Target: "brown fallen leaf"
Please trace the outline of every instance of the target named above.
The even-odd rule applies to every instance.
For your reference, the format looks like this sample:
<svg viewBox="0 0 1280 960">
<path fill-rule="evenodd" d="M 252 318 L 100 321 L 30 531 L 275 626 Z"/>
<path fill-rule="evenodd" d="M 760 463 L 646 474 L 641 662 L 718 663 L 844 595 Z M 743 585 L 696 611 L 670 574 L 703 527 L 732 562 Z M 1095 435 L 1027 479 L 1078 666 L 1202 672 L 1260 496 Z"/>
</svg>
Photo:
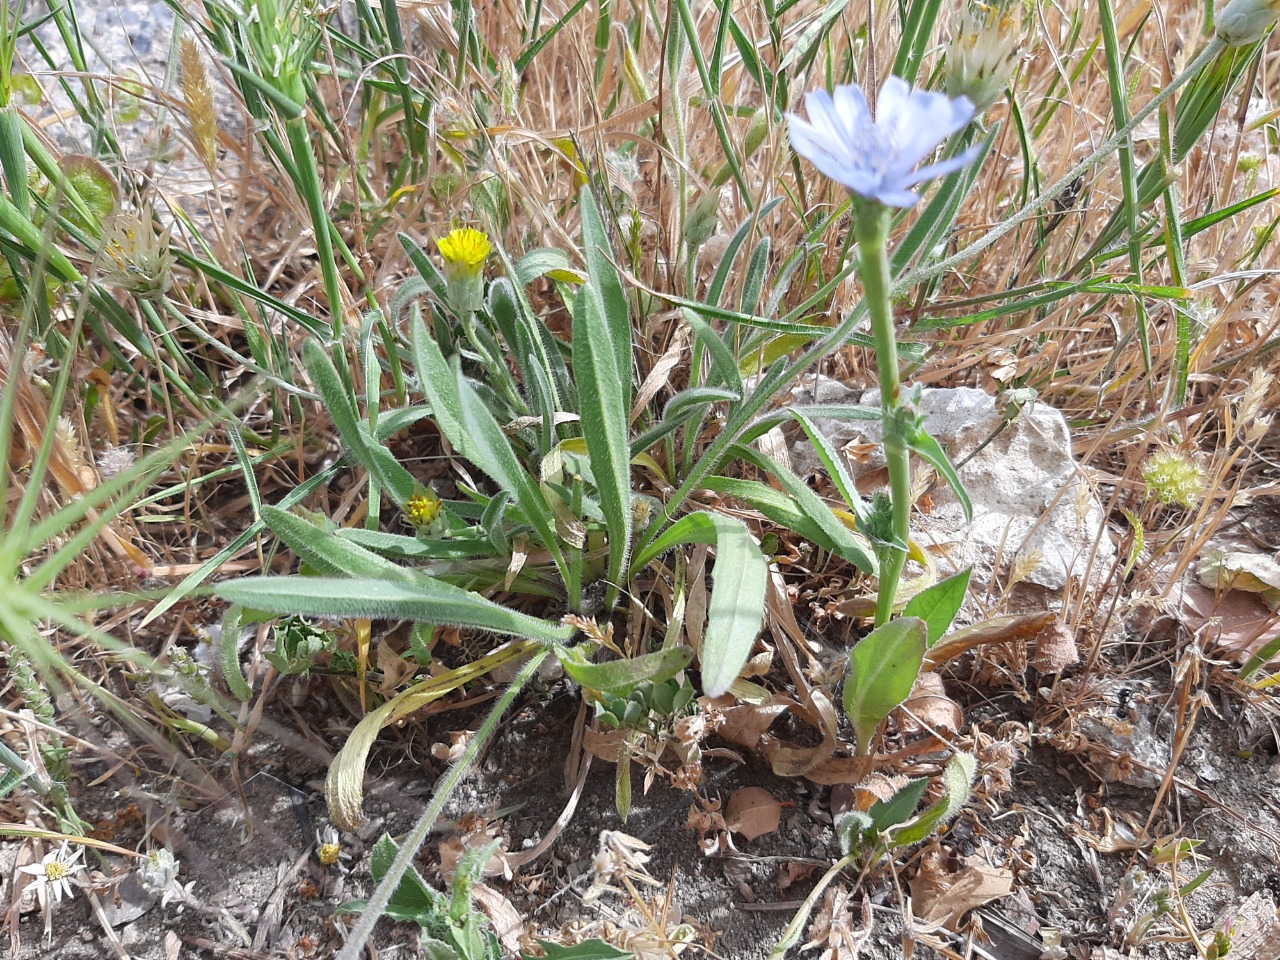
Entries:
<svg viewBox="0 0 1280 960">
<path fill-rule="evenodd" d="M 1056 618 L 1053 622 L 1040 631 L 1035 640 L 1035 652 L 1030 664 L 1037 670 L 1047 673 L 1057 673 L 1080 660 L 1074 634 L 1060 618 Z"/>
<path fill-rule="evenodd" d="M 809 863 L 785 862 L 779 866 L 776 878 L 777 887 L 780 893 L 787 894 L 796 884 L 807 884 L 814 880 L 819 871 L 819 867 L 815 864 Z"/>
<path fill-rule="evenodd" d="M 753 750 L 759 746 L 761 739 L 777 717 L 788 710 L 794 703 L 787 698 L 776 696 L 764 705 L 746 704 L 731 706 L 726 709 L 717 709 L 714 702 L 705 697 L 700 699 L 704 711 L 714 710 L 719 720 L 715 730 L 717 735 L 728 741 Z"/>
<path fill-rule="evenodd" d="M 941 731 L 958 732 L 963 722 L 963 715 L 960 706 L 947 695 L 941 676 L 931 671 L 926 671 L 918 677 L 908 698 L 902 705 L 903 717 L 900 728 L 906 733 Z"/>
<path fill-rule="evenodd" d="M 1257 594 L 1238 590 L 1216 591 L 1194 581 L 1186 580 L 1171 592 L 1170 599 L 1176 620 L 1189 630 L 1203 633 L 1209 647 L 1222 649 L 1234 659 L 1243 662 L 1274 634 L 1280 619 Z"/>
<path fill-rule="evenodd" d="M 927 654 L 925 660 L 925 670 L 931 669 L 977 646 L 1018 642 L 1027 643 L 1038 637 L 1041 632 L 1055 623 L 1058 618 L 1054 613 L 1046 611 L 1039 613 L 1001 616 L 957 630 L 943 638 Z"/>
<path fill-rule="evenodd" d="M 954 932 L 962 916 L 968 911 L 1011 894 L 1014 876 L 1008 868 L 992 866 L 979 856 L 966 857 L 957 867 L 949 864 L 947 855 L 936 849 L 923 856 L 917 875 L 909 882 L 913 900 L 913 911 L 918 919 L 927 924 L 938 924 Z"/>
<path fill-rule="evenodd" d="M 729 829 L 750 841 L 769 833 L 775 832 L 780 827 L 783 804 L 761 787 L 744 787 L 736 790 L 729 797 L 725 812 L 725 820 Z"/>
<path fill-rule="evenodd" d="M 629 731 L 623 730 L 600 730 L 588 728 L 583 733 L 583 747 L 589 754 L 605 761 L 614 763 L 618 762 L 622 754 L 623 747 L 629 735 Z"/>
<path fill-rule="evenodd" d="M 511 956 L 520 953 L 525 925 L 520 915 L 511 903 L 502 895 L 495 890 L 483 884 L 476 884 L 471 889 L 472 895 L 477 906 L 492 922 L 494 931 L 502 945 Z"/>
</svg>

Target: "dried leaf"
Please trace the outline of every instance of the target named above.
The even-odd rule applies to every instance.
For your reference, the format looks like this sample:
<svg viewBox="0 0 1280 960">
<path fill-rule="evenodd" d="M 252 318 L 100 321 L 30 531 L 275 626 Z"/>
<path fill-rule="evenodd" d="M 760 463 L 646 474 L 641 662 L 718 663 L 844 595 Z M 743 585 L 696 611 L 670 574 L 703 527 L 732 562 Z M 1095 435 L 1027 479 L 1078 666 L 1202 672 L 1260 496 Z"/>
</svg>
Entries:
<svg viewBox="0 0 1280 960">
<path fill-rule="evenodd" d="M 717 712 L 721 720 L 715 732 L 729 742 L 754 750 L 758 747 L 763 736 L 777 717 L 792 706 L 793 702 L 785 698 L 776 696 L 764 705 L 742 704 Z M 712 706 L 705 697 L 701 699 L 704 711 Z"/>
<path fill-rule="evenodd" d="M 583 736 L 583 748 L 592 755 L 607 762 L 616 763 L 622 754 L 623 748 L 629 734 L 627 730 L 611 730 L 605 731 L 593 729 L 586 729 Z"/>
<path fill-rule="evenodd" d="M 1280 589 L 1280 565 L 1272 555 L 1240 551 L 1227 552 L 1214 550 L 1200 560 L 1198 567 L 1198 578 L 1204 586 L 1221 590 L 1233 589 L 1254 593 L 1275 595 Z"/>
<path fill-rule="evenodd" d="M 1030 664 L 1041 672 L 1056 673 L 1079 661 L 1079 653 L 1074 634 L 1061 619 L 1057 618 L 1037 635 L 1035 643 L 1036 650 Z"/>
<path fill-rule="evenodd" d="M 935 672 L 927 671 L 918 676 L 911 694 L 902 706 L 904 716 L 901 726 L 904 732 L 933 731 L 957 732 L 963 723 L 963 714 L 959 705 L 947 695 L 942 679 Z"/>
<path fill-rule="evenodd" d="M 925 658 L 924 670 L 929 670 L 953 658 L 970 649 L 985 645 L 1021 642 L 1029 642 L 1057 621 L 1056 613 L 1046 612 L 996 617 L 953 632 L 928 651 Z"/>
<path fill-rule="evenodd" d="M 477 906 L 492 922 L 494 932 L 510 956 L 518 954 L 522 946 L 522 938 L 525 925 L 520 915 L 509 901 L 498 892 L 483 884 L 477 884 L 471 888 L 472 896 Z"/>
<path fill-rule="evenodd" d="M 936 923 L 947 929 L 955 930 L 964 913 L 1010 894 L 1013 886 L 1013 873 L 1006 868 L 993 866 L 978 856 L 965 858 L 957 869 L 950 869 L 945 854 L 934 849 L 923 857 L 919 871 L 910 883 L 914 910 L 918 919 L 927 924 Z"/>
<path fill-rule="evenodd" d="M 806 779 L 815 784 L 824 785 L 852 784 L 861 781 L 870 772 L 874 762 L 874 757 L 867 756 L 839 757 L 832 756 L 816 764 L 803 774 Z"/>
<path fill-rule="evenodd" d="M 781 821 L 782 803 L 761 787 L 744 787 L 736 790 L 730 795 L 726 808 L 725 819 L 729 829 L 750 841 L 777 830 Z"/>
<path fill-rule="evenodd" d="M 1280 620 L 1257 594 L 1236 590 L 1219 593 L 1194 582 L 1184 581 L 1171 595 L 1175 620 L 1189 630 L 1203 633 L 1209 646 L 1223 649 L 1236 659 L 1244 661 L 1263 643 L 1273 635 Z"/>
</svg>

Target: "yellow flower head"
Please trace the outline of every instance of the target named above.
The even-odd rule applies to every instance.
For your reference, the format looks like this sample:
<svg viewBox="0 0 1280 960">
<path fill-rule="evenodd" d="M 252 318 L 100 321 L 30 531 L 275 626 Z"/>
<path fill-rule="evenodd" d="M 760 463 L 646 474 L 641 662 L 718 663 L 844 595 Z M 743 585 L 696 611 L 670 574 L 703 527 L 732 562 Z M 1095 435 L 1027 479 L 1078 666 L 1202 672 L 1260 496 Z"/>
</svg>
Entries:
<svg viewBox="0 0 1280 960">
<path fill-rule="evenodd" d="M 451 273 L 455 271 L 472 276 L 477 276 L 492 250 L 492 245 L 484 232 L 469 228 L 454 228 L 444 237 L 435 241 L 444 260 L 447 271 Z"/>
<path fill-rule="evenodd" d="M 405 514 L 413 525 L 419 527 L 429 527 L 436 521 L 440 514 L 443 502 L 430 491 L 410 497 L 406 503 L 405 508 Z"/>
</svg>

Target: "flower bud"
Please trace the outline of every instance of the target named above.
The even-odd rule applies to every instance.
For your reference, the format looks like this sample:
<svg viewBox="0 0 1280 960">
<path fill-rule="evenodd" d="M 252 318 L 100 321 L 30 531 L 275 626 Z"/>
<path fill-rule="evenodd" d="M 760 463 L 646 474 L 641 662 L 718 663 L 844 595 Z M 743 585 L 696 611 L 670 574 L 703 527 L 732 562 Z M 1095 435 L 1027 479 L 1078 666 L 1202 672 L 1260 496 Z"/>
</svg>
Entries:
<svg viewBox="0 0 1280 960">
<path fill-rule="evenodd" d="M 1262 38 L 1280 19 L 1280 0 L 1232 0 L 1216 15 L 1216 32 L 1218 37 L 1231 46 L 1239 46 L 1251 44 Z"/>
</svg>

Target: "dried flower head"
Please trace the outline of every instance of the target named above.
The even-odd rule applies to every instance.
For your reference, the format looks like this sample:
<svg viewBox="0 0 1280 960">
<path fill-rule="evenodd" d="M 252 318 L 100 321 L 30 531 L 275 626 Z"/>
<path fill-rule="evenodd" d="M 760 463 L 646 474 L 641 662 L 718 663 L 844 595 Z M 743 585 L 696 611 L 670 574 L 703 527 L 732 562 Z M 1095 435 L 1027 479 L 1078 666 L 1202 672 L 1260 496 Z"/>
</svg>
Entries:
<svg viewBox="0 0 1280 960">
<path fill-rule="evenodd" d="M 971 0 L 955 15 L 946 57 L 946 89 L 952 97 L 966 96 L 980 112 L 985 110 L 1002 95 L 1018 62 L 1022 27 L 1017 15 L 1017 0 L 997 0 L 990 4 Z"/>
<path fill-rule="evenodd" d="M 124 473 L 136 466 L 137 459 L 133 450 L 126 446 L 109 446 L 97 454 L 96 460 L 99 473 L 105 479 L 109 479 Z"/>
<path fill-rule="evenodd" d="M 1186 454 L 1175 450 L 1167 450 L 1154 453 L 1143 466 L 1142 473 L 1149 498 L 1155 498 L 1166 504 L 1176 503 L 1188 507 L 1194 506 L 1203 494 L 1205 487 L 1205 478 L 1203 469 L 1195 460 Z"/>
<path fill-rule="evenodd" d="M 943 94 L 913 89 L 903 79 L 891 75 L 881 88 L 874 118 L 861 88 L 856 85 L 838 86 L 831 95 L 819 89 L 805 95 L 809 120 L 788 113 L 791 142 L 796 151 L 810 160 L 823 173 L 847 187 L 853 194 L 892 207 L 912 207 L 921 196 L 910 188 L 922 182 L 962 168 L 977 156 L 977 147 L 930 165 L 919 166 L 945 139 L 968 124 L 975 111 L 973 103 L 964 97 L 953 99 Z"/>
<path fill-rule="evenodd" d="M 135 214 L 120 209 L 112 219 L 103 241 L 102 275 L 105 282 L 144 298 L 159 298 L 171 287 L 175 259 L 169 248 L 170 233 L 168 229 L 159 232 L 155 227 L 151 209 L 145 205 Z"/>
<path fill-rule="evenodd" d="M 1215 17 L 1216 36 L 1231 46 L 1247 45 L 1261 39 L 1280 19 L 1280 0 L 1231 0 Z"/>
<path fill-rule="evenodd" d="M 658 886 L 662 885 L 650 876 L 646 865 L 650 858 L 647 852 L 652 847 L 642 841 L 620 831 L 604 830 L 600 833 L 597 851 L 592 861 L 592 884 L 582 899 L 584 903 L 591 903 L 607 892 L 621 892 L 615 883 L 633 889 L 633 881 Z"/>
</svg>

